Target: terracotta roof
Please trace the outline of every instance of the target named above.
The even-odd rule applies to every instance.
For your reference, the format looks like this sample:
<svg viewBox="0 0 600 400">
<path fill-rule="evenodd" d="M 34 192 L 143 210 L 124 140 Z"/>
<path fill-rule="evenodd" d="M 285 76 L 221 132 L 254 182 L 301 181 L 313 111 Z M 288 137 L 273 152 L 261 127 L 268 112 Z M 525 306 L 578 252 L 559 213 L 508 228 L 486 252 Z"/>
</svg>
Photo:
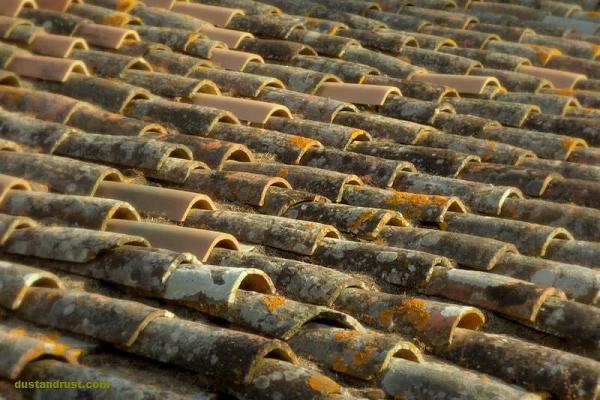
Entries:
<svg viewBox="0 0 600 400">
<path fill-rule="evenodd" d="M 600 395 L 600 5 L 597 0 L 541 1 L 365 0 L 146 0 L 6 0 L 0 3 L 0 399 L 41 398 L 288 399 L 599 399 Z M 17 389 L 12 383 L 18 381 L 107 381 L 109 389 Z"/>
</svg>

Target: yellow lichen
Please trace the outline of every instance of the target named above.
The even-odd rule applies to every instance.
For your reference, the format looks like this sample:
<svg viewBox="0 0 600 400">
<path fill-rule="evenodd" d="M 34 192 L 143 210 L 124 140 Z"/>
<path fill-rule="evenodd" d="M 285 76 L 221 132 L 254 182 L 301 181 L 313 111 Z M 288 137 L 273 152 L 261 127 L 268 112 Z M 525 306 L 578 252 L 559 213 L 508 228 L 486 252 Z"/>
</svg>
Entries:
<svg viewBox="0 0 600 400">
<path fill-rule="evenodd" d="M 262 302 L 269 311 L 272 312 L 279 307 L 284 304 L 285 304 L 286 300 L 284 297 L 280 296 L 266 296 L 262 298 Z"/>
<path fill-rule="evenodd" d="M 316 391 L 325 394 L 330 394 L 339 393 L 341 389 L 339 385 L 335 382 L 327 377 L 319 374 L 311 376 L 308 380 L 308 383 L 311 388 Z"/>
</svg>

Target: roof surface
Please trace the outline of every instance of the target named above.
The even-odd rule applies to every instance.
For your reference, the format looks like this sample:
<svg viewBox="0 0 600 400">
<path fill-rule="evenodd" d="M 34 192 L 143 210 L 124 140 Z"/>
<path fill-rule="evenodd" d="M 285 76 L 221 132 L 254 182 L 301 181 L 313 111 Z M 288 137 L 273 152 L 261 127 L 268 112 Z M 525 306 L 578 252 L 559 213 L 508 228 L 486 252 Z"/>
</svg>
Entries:
<svg viewBox="0 0 600 400">
<path fill-rule="evenodd" d="M 190 0 L 2 0 L 0 8 L 0 399 L 24 399 L 299 399 L 600 399 L 600 18 L 598 1 L 346 0 Z M 109 389 L 18 389 L 14 381 L 108 381 Z"/>
</svg>

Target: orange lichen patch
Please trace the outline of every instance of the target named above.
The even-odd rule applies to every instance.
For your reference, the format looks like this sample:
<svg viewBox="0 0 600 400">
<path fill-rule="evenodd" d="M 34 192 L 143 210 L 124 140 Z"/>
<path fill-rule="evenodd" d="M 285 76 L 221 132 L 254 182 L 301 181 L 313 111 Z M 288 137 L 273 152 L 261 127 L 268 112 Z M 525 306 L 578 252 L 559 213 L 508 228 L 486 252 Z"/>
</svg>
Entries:
<svg viewBox="0 0 600 400">
<path fill-rule="evenodd" d="M 403 319 L 410 321 L 410 323 L 418 329 L 423 329 L 428 326 L 430 317 L 424 305 L 424 301 L 419 299 L 408 299 L 401 304 L 391 307 L 380 312 L 379 318 L 382 325 L 387 327 L 391 325 L 395 316 L 402 316 Z"/>
<path fill-rule="evenodd" d="M 600 11 L 591 11 L 586 13 L 587 16 L 595 17 L 599 17 L 600 15 Z"/>
<path fill-rule="evenodd" d="M 426 327 L 428 324 L 429 314 L 425 308 L 423 300 L 417 299 L 411 299 L 402 303 L 401 309 L 416 327 L 421 329 Z"/>
<path fill-rule="evenodd" d="M 282 167 L 278 172 L 277 176 L 281 177 L 282 178 L 287 178 L 288 174 L 289 176 L 289 171 L 287 167 Z"/>
<path fill-rule="evenodd" d="M 289 140 L 291 145 L 295 147 L 303 149 L 304 148 L 312 145 L 316 142 L 314 140 L 310 139 L 300 136 L 290 136 Z"/>
<path fill-rule="evenodd" d="M 578 143 L 578 140 L 568 137 L 561 141 L 561 148 L 562 146 L 563 150 L 568 151 L 577 143 Z"/>
<path fill-rule="evenodd" d="M 412 204 L 416 205 L 425 206 L 433 204 L 444 204 L 446 200 L 442 197 L 438 197 L 426 195 L 403 192 L 396 192 L 393 197 L 392 197 L 386 201 L 386 204 L 391 205 L 397 205 Z"/>
<path fill-rule="evenodd" d="M 118 0 L 116 4 L 116 9 L 119 11 L 123 12 L 127 12 L 131 10 L 136 4 L 138 0 Z"/>
<path fill-rule="evenodd" d="M 122 15 L 111 15 L 104 18 L 103 19 L 103 25 L 107 25 L 111 26 L 120 27 L 126 24 L 129 20 L 130 19 Z"/>
<path fill-rule="evenodd" d="M 335 336 L 336 340 L 343 340 L 355 337 L 359 335 L 360 335 L 360 333 L 356 331 L 349 330 L 347 331 L 341 331 L 336 333 Z"/>
<path fill-rule="evenodd" d="M 344 373 L 344 372 L 348 371 L 349 367 L 345 361 L 341 356 L 337 356 L 333 361 L 332 365 L 332 369 L 336 371 Z"/>
<path fill-rule="evenodd" d="M 285 304 L 286 300 L 284 297 L 280 296 L 265 296 L 262 300 L 262 302 L 269 311 L 272 312 L 279 307 L 284 304 Z"/>
<path fill-rule="evenodd" d="M 359 352 L 353 355 L 353 365 L 357 367 L 363 364 L 367 361 L 368 361 L 371 356 L 373 352 L 373 350 L 368 349 L 363 352 Z"/>
<path fill-rule="evenodd" d="M 309 378 L 308 383 L 310 387 L 314 390 L 324 394 L 333 394 L 341 392 L 341 387 L 335 382 L 327 377 L 323 375 L 317 374 L 319 375 L 314 375 Z"/>
<path fill-rule="evenodd" d="M 494 155 L 495 149 L 497 142 L 493 141 L 489 141 L 486 143 L 487 147 L 487 151 L 483 154 L 482 159 L 483 161 L 487 161 Z"/>
<path fill-rule="evenodd" d="M 531 45 L 527 45 L 532 49 L 537 52 L 538 59 L 540 63 L 544 64 L 550 59 L 555 56 L 562 55 L 562 52 L 558 49 L 545 46 L 529 44 Z"/>
<path fill-rule="evenodd" d="M 8 333 L 9 335 L 16 336 L 28 336 L 27 330 L 26 330 L 22 328 L 12 328 Z"/>
<path fill-rule="evenodd" d="M 570 88 L 560 88 L 562 89 L 558 89 L 557 94 L 567 96 L 572 96 L 574 93 L 576 91 Z"/>
<path fill-rule="evenodd" d="M 371 211 L 366 211 L 368 212 L 363 213 L 352 225 L 350 229 L 351 232 L 355 232 L 367 221 L 374 216 L 375 212 Z"/>
</svg>

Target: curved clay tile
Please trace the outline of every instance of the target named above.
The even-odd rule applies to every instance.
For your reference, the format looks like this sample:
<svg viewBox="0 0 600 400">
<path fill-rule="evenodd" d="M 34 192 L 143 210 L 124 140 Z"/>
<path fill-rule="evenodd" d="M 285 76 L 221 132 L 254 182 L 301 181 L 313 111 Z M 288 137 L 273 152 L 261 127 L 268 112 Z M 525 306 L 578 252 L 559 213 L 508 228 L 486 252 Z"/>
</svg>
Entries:
<svg viewBox="0 0 600 400">
<path fill-rule="evenodd" d="M 74 158 L 80 158 L 135 168 L 151 170 L 160 170 L 166 159 L 171 158 L 189 160 L 193 159 L 191 151 L 183 145 L 173 144 L 149 138 L 85 133 L 74 132 L 59 144 L 55 154 L 63 155 Z"/>
<path fill-rule="evenodd" d="M 17 17 L 20 13 L 23 8 L 37 8 L 36 2 L 33 0 L 3 0 L 0 4 L 0 15 L 11 17 Z"/>
<path fill-rule="evenodd" d="M 242 127 L 239 125 L 217 123 L 215 128 L 210 133 L 212 138 L 187 135 L 169 135 L 163 138 L 164 141 L 184 145 L 191 150 L 195 160 L 199 160 L 205 163 L 212 169 L 220 170 L 228 160 L 233 160 L 243 162 L 249 162 L 254 161 L 254 155 L 246 146 L 239 144 L 234 141 L 230 141 L 226 138 L 223 140 L 213 138 L 216 127 L 224 126 L 233 128 L 236 132 Z M 258 128 L 249 128 L 253 130 Z"/>
<path fill-rule="evenodd" d="M 245 295 L 251 293 L 262 298 L 264 294 L 273 294 L 275 289 L 268 275 L 263 271 L 252 268 L 233 268 L 226 266 L 180 264 L 167 278 L 163 290 L 158 294 L 161 298 L 182 302 L 187 306 L 215 316 L 227 318 L 232 306 L 247 299 Z M 217 275 L 222 277 L 217 281 L 212 278 Z"/>
<path fill-rule="evenodd" d="M 283 178 L 267 176 L 261 174 L 240 172 L 222 171 L 197 171 L 191 175 L 184 187 L 193 192 L 206 194 L 216 198 L 226 200 L 231 202 L 259 207 L 265 205 L 265 199 L 268 195 L 271 187 L 291 188 L 290 184 Z"/>
<path fill-rule="evenodd" d="M 402 171 L 407 171 L 416 172 L 415 167 L 409 162 L 404 161 L 388 160 L 368 155 L 328 148 L 317 147 L 315 146 L 308 149 L 302 157 L 298 164 L 329 170 L 352 174 L 356 175 L 371 185 L 379 187 L 390 187 L 394 182 L 398 173 Z"/>
<path fill-rule="evenodd" d="M 399 213 L 393 211 L 383 210 L 375 208 L 360 207 L 341 204 L 325 203 L 308 202 L 298 204 L 289 208 L 285 214 L 286 217 L 317 222 L 334 226 L 342 232 L 349 233 L 368 240 L 373 240 L 377 238 L 384 227 L 389 226 L 410 226 L 410 223 Z"/>
<path fill-rule="evenodd" d="M 71 117 L 74 112 L 79 108 L 84 107 L 84 104 L 80 103 L 75 99 L 65 96 L 53 93 L 37 90 L 6 86 L 0 86 L 0 105 L 8 111 L 30 114 L 37 119 L 65 124 Z"/>
<path fill-rule="evenodd" d="M 265 128 L 277 131 L 313 139 L 318 141 L 324 145 L 342 150 L 346 149 L 349 145 L 355 142 L 368 141 L 372 140 L 371 135 L 362 129 L 348 127 L 341 125 L 308 120 L 297 118 L 293 119 L 273 117 L 266 123 Z"/>
<path fill-rule="evenodd" d="M 548 298 L 556 296 L 565 297 L 562 292 L 554 288 L 542 287 L 517 279 L 501 275 L 480 271 L 474 271 L 457 269 L 440 270 L 434 272 L 427 286 L 423 289 L 423 293 L 430 295 L 439 295 L 446 298 L 482 307 L 519 319 L 527 321 L 534 321 L 540 308 Z M 519 301 L 508 301 L 507 296 L 498 293 L 506 291 L 515 294 L 509 298 L 514 300 L 518 295 Z"/>
<path fill-rule="evenodd" d="M 478 60 L 486 67 L 504 70 L 515 70 L 524 65 L 531 65 L 530 60 L 524 57 L 502 53 L 495 52 L 490 50 L 476 49 L 471 49 L 459 47 L 446 47 L 440 50 L 440 51 Z"/>
<path fill-rule="evenodd" d="M 393 185 L 394 189 L 405 192 L 450 196 L 455 196 L 459 198 L 470 207 L 478 212 L 486 214 L 498 215 L 505 200 L 510 197 L 514 197 L 523 198 L 522 193 L 516 188 L 505 186 L 494 186 L 487 184 L 427 174 L 407 172 L 401 172 L 397 177 Z"/>
<path fill-rule="evenodd" d="M 547 248 L 544 256 L 545 258 L 570 264 L 575 264 L 592 268 L 597 268 L 599 264 L 597 260 L 600 260 L 600 247 L 597 243 L 574 240 L 554 239 Z"/>
<path fill-rule="evenodd" d="M 586 267 L 558 262 L 534 257 L 529 257 L 518 254 L 507 254 L 498 264 L 492 272 L 529 282 L 541 286 L 553 287 L 564 292 L 568 299 L 585 304 L 589 304 L 595 306 L 600 303 L 600 284 L 598 278 L 598 272 Z"/>
<path fill-rule="evenodd" d="M 490 86 L 501 87 L 500 83 L 495 77 L 455 75 L 434 74 L 420 74 L 415 76 L 410 80 L 415 81 L 424 82 L 448 86 L 456 89 L 459 93 L 476 94 L 481 94 L 485 88 Z"/>
<path fill-rule="evenodd" d="M 181 252 L 189 252 L 195 255 L 200 260 L 204 262 L 209 257 L 210 253 L 214 247 L 223 247 L 235 250 L 239 250 L 239 245 L 237 239 L 231 235 L 226 233 L 205 230 L 171 225 L 120 220 L 110 220 L 107 224 L 107 230 L 124 234 L 140 236 L 148 240 L 153 247 L 158 247 Z"/>
<path fill-rule="evenodd" d="M 17 311 L 24 319 L 33 320 L 39 324 L 97 339 L 124 348 L 131 348 L 150 323 L 159 320 L 168 320 L 173 318 L 173 314 L 166 310 L 159 309 L 135 302 L 112 298 L 79 290 L 60 290 L 48 288 L 31 288 L 28 293 L 26 299 Z"/>
<path fill-rule="evenodd" d="M 266 153 L 273 154 L 278 161 L 288 164 L 297 164 L 306 152 L 311 148 L 322 148 L 321 144 L 313 140 L 299 136 L 275 131 L 252 126 L 239 126 L 228 124 L 217 124 L 211 132 L 209 137 L 227 142 L 240 143 L 245 145 L 252 150 L 259 153 Z M 220 163 L 219 167 L 223 167 Z"/>
<path fill-rule="evenodd" d="M 266 87 L 261 92 L 257 98 L 261 100 L 283 105 L 289 108 L 293 113 L 308 119 L 329 123 L 333 122 L 336 117 L 339 113 L 346 112 L 356 113 L 357 109 L 353 104 L 341 102 L 336 100 L 323 97 L 296 92 L 284 89 Z"/>
<path fill-rule="evenodd" d="M 215 48 L 212 52 L 212 57 L 209 59 L 215 64 L 229 70 L 239 71 L 243 71 L 250 62 L 255 62 L 264 63 L 263 58 L 257 54 L 240 51 L 235 51 L 227 49 L 219 49 Z"/>
<path fill-rule="evenodd" d="M 133 136 L 144 136 L 161 137 L 167 134 L 166 128 L 158 124 L 132 118 L 126 117 L 120 114 L 108 112 L 99 107 L 94 106 L 90 104 L 80 103 L 82 105 L 74 110 L 66 123 L 70 126 L 84 130 L 84 131 L 110 134 L 116 132 L 122 135 Z"/>
<path fill-rule="evenodd" d="M 159 49 L 157 50 L 151 50 L 144 55 L 144 59 L 150 64 L 155 71 L 174 74 L 188 77 L 192 72 L 198 68 L 212 68 L 212 64 L 210 61 L 195 57 L 175 52 Z"/>
<path fill-rule="evenodd" d="M 34 153 L 1 152 L 1 156 L 5 163 L 0 163 L 0 173 L 20 177 L 29 181 L 43 184 L 48 186 L 50 190 L 67 194 L 92 195 L 102 181 L 108 180 L 113 181 L 123 181 L 123 177 L 117 170 L 107 167 L 83 162 L 67 158 Z"/>
<path fill-rule="evenodd" d="M 9 38 L 16 28 L 21 27 L 33 27 L 33 22 L 23 19 L 14 18 L 0 15 L 0 37 L 7 39 Z"/>
<path fill-rule="evenodd" d="M 49 81 L 64 82 L 68 80 L 73 73 L 89 75 L 84 62 L 67 59 L 32 55 L 28 56 L 15 55 L 6 67 L 9 70 L 19 75 L 31 78 L 35 78 Z"/>
<path fill-rule="evenodd" d="M 197 67 L 187 77 L 198 79 L 206 79 L 214 82 L 224 92 L 237 96 L 255 98 L 267 87 L 284 88 L 283 82 L 275 78 L 262 76 L 249 73 L 211 68 Z"/>
<path fill-rule="evenodd" d="M 15 215 L 27 216 L 45 225 L 60 225 L 93 229 L 104 230 L 108 220 L 115 219 L 140 220 L 138 213 L 131 205 L 123 202 L 86 196 L 79 196 L 65 195 L 35 191 L 10 191 L 7 195 L 4 202 L 0 205 L 0 211 Z"/>
<path fill-rule="evenodd" d="M 246 242 L 261 244 L 295 253 L 309 256 L 313 254 L 325 238 L 339 238 L 340 234 L 333 226 L 303 221 L 299 221 L 282 217 L 231 211 L 205 211 L 193 210 L 185 222 L 186 226 L 198 227 L 204 229 L 216 229 L 230 233 Z"/>
<path fill-rule="evenodd" d="M 234 300 L 226 307 L 221 307 L 217 304 L 213 305 L 209 303 L 208 307 L 201 303 L 196 308 L 212 315 L 222 318 L 239 326 L 251 329 L 267 336 L 287 340 L 301 333 L 305 327 L 307 328 L 312 321 L 318 321 L 332 326 L 341 327 L 357 332 L 364 332 L 364 328 L 351 316 L 323 307 L 299 302 L 276 295 L 264 294 L 246 290 L 240 290 L 235 293 Z M 274 308 L 272 304 L 278 304 Z"/>
<path fill-rule="evenodd" d="M 436 301 L 423 298 L 370 291 L 357 288 L 345 288 L 340 294 L 335 303 L 335 309 L 359 316 L 364 322 L 385 332 L 407 333 L 409 337 L 417 337 L 432 345 L 447 345 L 451 343 L 454 335 L 458 328 L 477 330 L 485 323 L 485 315 L 477 308 Z M 411 313 L 406 311 L 416 306 L 426 311 L 426 317 L 417 321 L 410 321 Z"/>
<path fill-rule="evenodd" d="M 32 54 L 28 51 L 15 46 L 3 43 L 0 43 L 0 68 L 6 69 L 11 60 L 17 55 L 27 56 Z"/>
<path fill-rule="evenodd" d="M 37 223 L 31 219 L 26 217 L 15 216 L 3 214 L 0 214 L 0 245 L 4 245 L 12 236 L 16 231 L 20 229 L 24 229 L 37 226 Z"/>
<path fill-rule="evenodd" d="M 543 257 L 547 249 L 555 239 L 573 240 L 572 235 L 564 229 L 502 218 L 489 217 L 472 214 L 463 214 L 449 213 L 446 218 L 444 226 L 445 230 L 478 236 L 491 238 L 505 242 L 514 244 L 522 254 L 537 257 Z"/>
<path fill-rule="evenodd" d="M 350 272 L 369 271 L 368 274 L 380 282 L 386 282 L 408 288 L 418 288 L 426 286 L 434 269 L 439 268 L 451 268 L 451 261 L 444 257 L 422 252 L 381 245 L 373 242 L 359 242 L 329 238 L 325 238 L 315 252 L 313 256 L 313 262 L 329 267 Z M 414 267 L 409 270 L 400 266 L 407 263 Z"/>
<path fill-rule="evenodd" d="M 82 0 L 36 0 L 36 4 L 37 4 L 39 9 L 50 10 L 60 12 L 64 12 L 68 9 L 71 4 L 82 3 Z"/>
<path fill-rule="evenodd" d="M 400 90 L 396 87 L 365 84 L 337 83 L 326 82 L 320 84 L 316 91 L 317 96 L 333 98 L 337 100 L 351 103 L 371 105 L 383 105 L 390 94 L 401 96 Z"/>
<path fill-rule="evenodd" d="M 270 176 L 278 176 L 287 180 L 295 188 L 304 190 L 324 196 L 335 202 L 340 202 L 345 188 L 352 186 L 356 186 L 363 185 L 361 179 L 354 175 L 321 169 L 307 166 L 293 165 L 287 165 L 275 163 L 250 163 L 228 162 L 225 167 L 225 170 L 245 172 Z"/>
<path fill-rule="evenodd" d="M 585 75 L 545 68 L 530 66 L 523 66 L 518 69 L 518 72 L 549 80 L 553 84 L 555 88 L 562 89 L 572 89 L 577 82 L 587 79 Z"/>
<path fill-rule="evenodd" d="M 345 188 L 342 201 L 347 204 L 360 206 L 373 207 L 392 210 L 400 212 L 406 219 L 429 222 L 442 223 L 448 211 L 452 211 L 462 213 L 466 213 L 467 209 L 461 201 L 456 197 L 418 194 L 377 188 L 366 186 L 347 185 Z"/>
<path fill-rule="evenodd" d="M 496 120 L 502 124 L 515 127 L 521 127 L 533 113 L 540 113 L 540 108 L 535 105 L 496 101 L 492 101 L 481 99 L 453 98 L 446 101 L 453 106 L 457 113 L 462 114 L 472 114 L 483 118 L 487 118 Z"/>
<path fill-rule="evenodd" d="M 259 37 L 263 37 L 286 40 L 303 34 L 307 29 L 301 20 L 287 16 L 257 15 L 250 15 L 246 16 L 234 16 L 226 28 L 249 32 Z"/>
<path fill-rule="evenodd" d="M 495 100 L 537 105 L 544 114 L 565 115 L 569 109 L 581 109 L 581 105 L 574 96 L 557 95 L 542 93 L 519 93 L 512 92 L 510 93 L 503 93 L 497 94 L 494 98 Z"/>
<path fill-rule="evenodd" d="M 140 38 L 136 31 L 129 29 L 96 24 L 81 24 L 76 30 L 73 35 L 83 37 L 89 44 L 109 49 L 119 49 L 125 41 L 140 41 Z"/>
<path fill-rule="evenodd" d="M 208 80 L 199 80 L 178 76 L 178 75 L 155 72 L 130 70 L 123 72 L 120 76 L 121 79 L 130 84 L 144 88 L 156 95 L 172 99 L 180 99 L 184 101 L 199 93 L 204 93 L 214 95 L 220 95 L 220 91 L 214 83 Z"/>
<path fill-rule="evenodd" d="M 51 359 L 60 360 L 59 364 L 65 364 L 69 363 L 77 364 L 77 357 L 80 351 L 61 344 L 53 343 L 22 335 L 16 335 L 0 332 L 0 377 L 6 379 L 15 380 L 24 374 L 25 370 L 29 371 L 30 366 L 37 366 L 40 359 Z"/>
<path fill-rule="evenodd" d="M 130 25 L 141 25 L 142 23 L 141 19 L 128 13 L 120 12 L 114 9 L 87 4 L 79 3 L 81 4 L 72 4 L 68 10 L 69 14 L 80 17 L 92 22 L 103 25 L 118 27 L 124 27 Z"/>
<path fill-rule="evenodd" d="M 6 37 L 6 40 L 13 42 L 21 46 L 25 46 L 30 45 L 34 38 L 38 35 L 44 33 L 44 29 L 40 27 L 31 26 L 25 25 L 20 25 L 15 27 L 12 31 L 10 35 Z"/>
<path fill-rule="evenodd" d="M 179 185 L 181 185 L 185 183 L 193 172 L 199 170 L 209 170 L 210 168 L 204 163 L 200 161 L 187 160 L 178 158 L 174 158 L 168 157 L 159 170 L 143 170 L 143 172 L 146 177 Z"/>
<path fill-rule="evenodd" d="M 158 98 L 154 98 L 149 100 L 134 100 L 130 102 L 123 112 L 123 114 L 129 117 L 172 125 L 182 134 L 201 135 L 205 135 L 219 122 L 239 124 L 238 120 L 233 114 L 226 111 L 191 104 L 171 102 Z"/>
<path fill-rule="evenodd" d="M 0 305 L 4 308 L 13 310 L 18 309 L 29 287 L 39 287 L 62 288 L 62 284 L 59 278 L 52 273 L 12 262 L 0 261 L 0 279 L 3 289 L 0 293 Z"/>
<path fill-rule="evenodd" d="M 254 63 L 248 65 L 244 72 L 277 78 L 283 82 L 286 88 L 292 91 L 311 94 L 315 92 L 322 83 L 329 82 L 341 83 L 342 81 L 337 77 L 331 74 L 321 72 L 297 67 L 270 63 Z"/>
<path fill-rule="evenodd" d="M 552 181 L 561 177 L 557 174 L 546 171 L 513 166 L 489 163 L 481 162 L 483 163 L 474 163 L 466 166 L 458 176 L 462 179 L 488 183 L 496 185 L 515 186 L 522 190 L 527 195 L 537 197 L 542 196 Z"/>
<path fill-rule="evenodd" d="M 470 71 L 469 75 L 484 76 L 492 76 L 497 78 L 503 87 L 512 92 L 530 92 L 534 93 L 543 89 L 552 89 L 553 85 L 549 80 L 518 72 L 487 68 L 476 68 Z"/>
<path fill-rule="evenodd" d="M 196 94 L 192 99 L 193 104 L 225 110 L 232 113 L 241 120 L 253 123 L 263 124 L 267 122 L 271 116 L 276 116 L 292 118 L 292 114 L 288 108 L 279 104 L 247 99 L 224 96 L 220 96 L 201 94 Z"/>
<path fill-rule="evenodd" d="M 491 271 L 504 256 L 517 253 L 517 249 L 513 245 L 496 240 L 485 238 L 478 238 L 460 233 L 420 228 L 402 227 L 385 227 L 378 238 L 382 242 L 390 246 L 421 251 L 451 258 L 457 264 L 476 270 Z"/>
<path fill-rule="evenodd" d="M 89 262 L 97 257 L 103 252 L 126 245 L 148 247 L 148 242 L 141 237 L 125 235 L 116 233 L 68 227 L 56 227 L 37 226 L 29 228 L 16 230 L 6 242 L 3 249 L 7 253 L 31 257 L 36 257 L 51 260 L 81 263 Z"/>
<path fill-rule="evenodd" d="M 17 113 L 13 113 L 0 110 L 0 138 L 7 140 L 11 140 L 23 146 L 28 147 L 40 152 L 52 154 L 71 134 L 75 134 L 76 130 L 65 126 L 65 125 L 44 121 Z"/>
<path fill-rule="evenodd" d="M 21 82 L 18 76 L 12 72 L 0 70 L 0 86 L 13 87 L 21 87 Z"/>
<path fill-rule="evenodd" d="M 278 291 L 287 297 L 310 304 L 322 305 L 331 307 L 342 291 L 349 288 L 366 289 L 365 283 L 353 276 L 332 269 L 309 263 L 282 258 L 268 256 L 254 252 L 240 252 L 223 249 L 214 249 L 208 261 L 211 264 L 241 268 L 245 268 L 250 265 L 266 272 L 276 285 Z"/>
<path fill-rule="evenodd" d="M 216 40 L 223 42 L 228 46 L 235 49 L 240 45 L 242 41 L 246 39 L 253 38 L 254 36 L 248 32 L 244 32 L 210 26 L 204 26 L 198 31 L 211 39 Z"/>
<path fill-rule="evenodd" d="M 278 216 L 283 216 L 285 213 L 291 206 L 305 202 L 326 202 L 329 200 L 324 197 L 316 194 L 301 190 L 271 187 L 266 198 L 265 205 L 259 208 L 258 211 L 263 214 Z"/>
<path fill-rule="evenodd" d="M 239 9 L 221 7 L 205 4 L 180 2 L 176 2 L 171 8 L 172 11 L 191 16 L 208 22 L 217 26 L 226 27 L 234 16 L 244 15 L 243 11 Z"/>
<path fill-rule="evenodd" d="M 84 39 L 59 35 L 49 34 L 36 35 L 28 49 L 34 53 L 54 57 L 65 58 L 69 58 L 72 53 L 75 49 L 80 50 L 88 50 L 87 44 Z"/>
<path fill-rule="evenodd" d="M 292 42 L 284 40 L 274 40 L 266 39 L 248 38 L 241 42 L 238 47 L 242 50 L 258 54 L 266 59 L 288 62 L 298 55 L 307 55 L 316 56 L 317 54 L 315 50 L 309 46 L 299 43 Z"/>
<path fill-rule="evenodd" d="M 173 221 L 181 222 L 185 220 L 188 214 L 191 209 L 202 209 L 215 210 L 216 206 L 208 196 L 200 194 L 185 191 L 152 186 L 122 183 L 105 181 L 100 184 L 94 196 L 115 199 L 128 202 L 134 206 L 136 210 L 152 215 L 164 216 Z"/>
<path fill-rule="evenodd" d="M 333 123 L 354 128 L 362 129 L 367 132 L 374 138 L 389 139 L 397 143 L 410 144 L 415 144 L 432 131 L 430 127 L 413 122 L 384 116 L 378 114 L 362 112 L 341 112 L 333 119 Z M 370 155 L 382 156 L 375 151 Z M 372 143 L 376 147 L 380 145 L 379 143 Z M 388 156 L 383 157 L 388 159 Z M 364 144 L 369 145 L 369 143 Z"/>
<path fill-rule="evenodd" d="M 130 85 L 120 81 L 101 78 L 94 76 L 89 77 L 79 74 L 72 74 L 70 78 L 61 83 L 42 81 L 35 82 L 35 86 L 40 89 L 62 94 L 69 97 L 88 102 L 112 112 L 120 113 L 132 103 L 138 101 L 149 101 L 151 94 L 145 90 L 135 86 Z"/>
<path fill-rule="evenodd" d="M 396 86 L 404 96 L 414 98 L 419 100 L 439 102 L 448 97 L 459 97 L 458 92 L 453 88 L 447 86 L 418 81 L 414 78 L 420 75 L 416 73 L 410 80 L 395 78 L 385 75 L 366 75 L 360 83 L 366 84 Z"/>
<path fill-rule="evenodd" d="M 19 178 L 8 175 L 0 174 L 0 204 L 3 202 L 4 198 L 10 190 L 31 190 L 31 185 L 24 179 Z"/>
<path fill-rule="evenodd" d="M 148 71 L 152 71 L 152 68 L 145 59 L 138 57 L 134 57 L 97 50 L 79 50 L 75 49 L 69 57 L 84 62 L 92 74 L 106 78 L 117 78 L 122 72 L 130 70 Z"/>
<path fill-rule="evenodd" d="M 0 139 L 0 151 L 11 151 L 18 152 L 22 151 L 22 149 L 20 145 L 12 141 L 7 140 L 3 139 Z"/>
</svg>

